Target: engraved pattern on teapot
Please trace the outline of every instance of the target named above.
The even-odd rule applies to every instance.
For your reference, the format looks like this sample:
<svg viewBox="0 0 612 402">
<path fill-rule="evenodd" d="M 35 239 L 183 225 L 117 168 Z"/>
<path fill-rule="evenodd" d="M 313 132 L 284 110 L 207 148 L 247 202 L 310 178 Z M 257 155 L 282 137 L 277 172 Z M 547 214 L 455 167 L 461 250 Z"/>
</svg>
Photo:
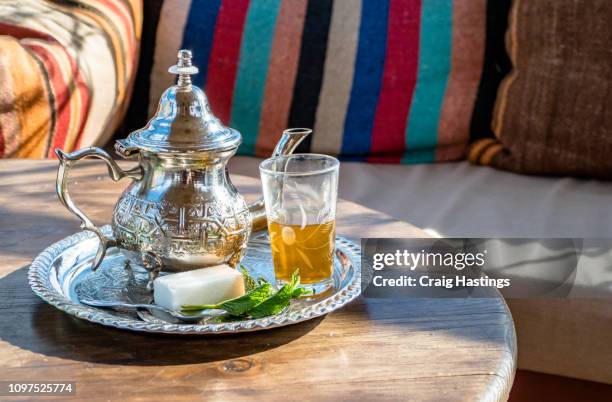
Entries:
<svg viewBox="0 0 612 402">
<path fill-rule="evenodd" d="M 162 257 L 169 254 L 179 256 L 208 253 L 217 256 L 220 262 L 228 262 L 235 252 L 239 251 L 250 235 L 251 222 L 249 209 L 245 206 L 235 212 L 231 204 L 217 200 L 207 200 L 199 196 L 193 202 L 179 206 L 164 200 L 158 203 L 141 199 L 127 192 L 120 199 L 113 215 L 113 232 L 118 243 L 122 248 L 135 251 L 144 250 Z"/>
</svg>

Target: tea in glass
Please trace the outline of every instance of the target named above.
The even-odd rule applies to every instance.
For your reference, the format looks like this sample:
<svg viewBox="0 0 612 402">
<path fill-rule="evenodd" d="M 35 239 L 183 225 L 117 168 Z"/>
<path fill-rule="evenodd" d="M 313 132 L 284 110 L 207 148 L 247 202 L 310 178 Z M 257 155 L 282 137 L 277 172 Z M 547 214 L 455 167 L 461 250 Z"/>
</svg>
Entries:
<svg viewBox="0 0 612 402">
<path fill-rule="evenodd" d="M 297 269 L 300 276 L 301 284 L 313 284 L 330 279 L 333 272 L 333 265 L 335 230 L 335 220 L 324 223 L 307 225 L 283 224 L 272 221 L 269 224 L 269 233 L 276 278 L 286 282 L 290 281 L 292 273 Z"/>
<path fill-rule="evenodd" d="M 276 281 L 281 284 L 289 281 L 293 272 L 298 271 L 302 286 L 316 293 L 321 293 L 333 286 L 333 271 L 335 244 L 335 216 L 337 193 L 339 161 L 335 158 L 329 156 L 316 154 L 294 154 L 285 156 L 277 156 L 264 161 L 260 166 Z"/>
</svg>

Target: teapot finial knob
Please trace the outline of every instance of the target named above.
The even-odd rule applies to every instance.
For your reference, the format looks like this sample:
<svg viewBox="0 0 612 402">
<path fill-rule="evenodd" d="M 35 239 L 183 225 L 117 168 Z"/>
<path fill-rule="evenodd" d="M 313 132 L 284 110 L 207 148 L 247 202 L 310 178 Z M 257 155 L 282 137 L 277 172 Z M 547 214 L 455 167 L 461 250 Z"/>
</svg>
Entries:
<svg viewBox="0 0 612 402">
<path fill-rule="evenodd" d="M 176 65 L 171 66 L 168 70 L 170 73 L 178 75 L 178 80 L 177 85 L 182 86 L 187 86 L 191 85 L 190 75 L 197 74 L 199 70 L 197 67 L 192 65 L 192 53 L 190 50 L 182 49 L 178 53 L 178 61 Z"/>
</svg>

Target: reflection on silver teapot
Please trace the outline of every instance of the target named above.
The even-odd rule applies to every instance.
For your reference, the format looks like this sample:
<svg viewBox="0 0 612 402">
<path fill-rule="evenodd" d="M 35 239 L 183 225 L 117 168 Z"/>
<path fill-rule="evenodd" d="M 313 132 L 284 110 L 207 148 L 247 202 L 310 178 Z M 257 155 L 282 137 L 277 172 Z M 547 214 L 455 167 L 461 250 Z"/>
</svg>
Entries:
<svg viewBox="0 0 612 402">
<path fill-rule="evenodd" d="M 133 132 L 125 139 L 116 141 L 115 150 L 124 158 L 138 155 L 138 166 L 124 171 L 105 150 L 93 147 L 86 148 L 67 154 L 56 148 L 60 163 L 57 180 L 57 193 L 64 206 L 82 220 L 81 228 L 95 233 L 101 241 L 92 269 L 99 267 L 108 247 L 117 246 L 132 260 L 138 261 L 149 270 L 152 279 L 162 270 L 172 272 L 183 271 L 225 263 L 235 266 L 243 255 L 250 232 L 266 227 L 264 205 L 262 199 L 248 206 L 229 179 L 227 162 L 236 152 L 243 138 L 238 131 L 224 126 L 211 112 L 207 98 L 203 91 L 191 83 L 190 76 L 199 71 L 191 62 L 191 51 L 180 50 L 178 64 L 169 68 L 169 72 L 178 75 L 177 84 L 166 90 L 161 98 L 156 114 L 144 128 Z M 132 180 L 117 202 L 112 217 L 113 238 L 105 237 L 97 226 L 73 203 L 67 188 L 69 171 L 76 162 L 87 157 L 102 159 L 108 166 L 109 175 L 115 182 L 127 176 Z M 291 129 L 284 132 L 274 151 L 274 155 L 290 154 L 312 130 L 306 129 Z"/>
</svg>

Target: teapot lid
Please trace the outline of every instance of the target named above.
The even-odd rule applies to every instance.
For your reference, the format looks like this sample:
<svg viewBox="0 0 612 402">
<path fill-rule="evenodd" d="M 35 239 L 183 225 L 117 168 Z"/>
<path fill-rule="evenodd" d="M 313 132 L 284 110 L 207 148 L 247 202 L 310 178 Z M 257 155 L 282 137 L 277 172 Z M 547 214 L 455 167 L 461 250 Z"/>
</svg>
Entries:
<svg viewBox="0 0 612 402">
<path fill-rule="evenodd" d="M 178 75 L 177 83 L 166 90 L 161 97 L 155 116 L 150 120 L 144 128 L 132 132 L 126 139 L 118 140 L 115 146 L 117 152 L 123 156 L 128 156 L 138 150 L 142 150 L 154 153 L 187 153 L 207 151 L 223 151 L 237 148 L 242 140 L 241 134 L 237 131 L 223 125 L 218 118 L 212 114 L 208 100 L 204 92 L 199 88 L 191 83 L 191 75 L 198 73 L 198 68 L 192 65 L 192 53 L 188 50 L 179 50 L 178 55 L 178 63 L 169 68 L 169 72 Z"/>
</svg>

